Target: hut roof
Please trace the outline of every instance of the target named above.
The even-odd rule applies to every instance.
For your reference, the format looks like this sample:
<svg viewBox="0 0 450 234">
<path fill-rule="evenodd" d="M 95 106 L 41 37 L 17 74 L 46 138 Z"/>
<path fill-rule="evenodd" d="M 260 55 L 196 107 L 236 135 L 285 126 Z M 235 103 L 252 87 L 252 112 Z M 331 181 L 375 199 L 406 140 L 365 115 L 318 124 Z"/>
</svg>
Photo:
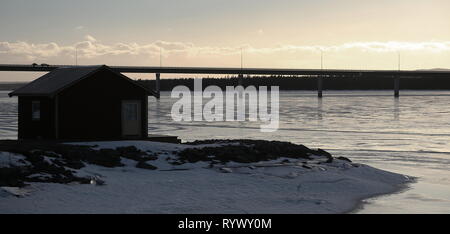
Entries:
<svg viewBox="0 0 450 234">
<path fill-rule="evenodd" d="M 60 92 L 65 89 L 88 77 L 101 70 L 106 69 L 111 71 L 115 73 L 119 76 L 131 82 L 135 85 L 143 89 L 150 95 L 155 96 L 155 93 L 122 74 L 111 69 L 105 65 L 98 65 L 96 66 L 86 66 L 68 67 L 64 67 L 58 68 L 48 73 L 20 88 L 8 94 L 11 96 L 50 96 L 52 97 Z"/>
</svg>

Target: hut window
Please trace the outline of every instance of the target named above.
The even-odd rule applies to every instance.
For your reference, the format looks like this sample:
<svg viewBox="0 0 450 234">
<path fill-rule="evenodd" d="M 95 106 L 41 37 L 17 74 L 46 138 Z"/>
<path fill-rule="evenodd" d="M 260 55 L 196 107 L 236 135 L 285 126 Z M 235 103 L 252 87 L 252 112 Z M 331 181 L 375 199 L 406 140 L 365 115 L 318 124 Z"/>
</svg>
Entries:
<svg viewBox="0 0 450 234">
<path fill-rule="evenodd" d="M 36 120 L 37 121 L 41 119 L 41 110 L 40 101 L 32 101 L 32 120 Z"/>
<path fill-rule="evenodd" d="M 125 106 L 125 118 L 126 120 L 130 120 L 134 121 L 138 119 L 138 104 L 136 103 L 127 103 Z"/>
</svg>

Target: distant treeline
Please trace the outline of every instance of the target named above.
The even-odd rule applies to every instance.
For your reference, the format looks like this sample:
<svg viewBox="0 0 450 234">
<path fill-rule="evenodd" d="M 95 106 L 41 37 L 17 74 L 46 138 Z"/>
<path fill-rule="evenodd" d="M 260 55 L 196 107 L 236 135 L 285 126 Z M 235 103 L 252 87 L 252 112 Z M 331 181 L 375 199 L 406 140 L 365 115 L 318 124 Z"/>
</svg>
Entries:
<svg viewBox="0 0 450 234">
<path fill-rule="evenodd" d="M 382 77 L 335 77 L 333 78 L 324 78 L 323 86 L 325 90 L 389 90 L 394 88 L 394 82 L 392 78 Z M 257 87 L 262 86 L 279 86 L 280 90 L 317 90 L 317 77 L 274 76 L 252 76 L 250 77 L 244 77 L 242 84 L 245 86 L 253 85 Z M 450 77 L 446 78 L 438 77 L 429 77 L 425 78 L 400 78 L 400 89 L 417 90 L 450 90 Z M 194 78 L 176 78 L 172 79 L 162 79 L 160 83 L 161 91 L 170 91 L 176 86 L 183 85 L 193 90 L 194 86 Z M 204 88 L 211 85 L 216 85 L 223 89 L 227 86 L 238 86 L 238 77 L 226 77 L 224 78 L 203 78 L 202 83 Z M 14 90 L 26 84 L 27 83 L 0 83 L 0 90 Z M 137 80 L 137 82 L 146 87 L 153 89 L 155 88 L 155 80 Z"/>
<path fill-rule="evenodd" d="M 380 77 L 361 77 L 357 78 L 351 77 L 338 77 L 334 78 L 324 78 L 323 84 L 324 90 L 385 90 L 394 88 L 394 81 L 392 78 Z M 317 77 L 271 76 L 259 76 L 255 77 L 251 77 L 245 77 L 242 82 L 243 86 L 253 85 L 257 87 L 262 86 L 279 86 L 280 90 L 317 90 Z M 438 78 L 429 77 L 425 78 L 400 78 L 400 89 L 419 90 L 450 90 L 450 78 Z M 160 83 L 161 91 L 170 91 L 176 86 L 183 85 L 193 90 L 194 86 L 194 78 L 178 78 L 176 79 L 162 79 Z M 204 88 L 210 85 L 216 85 L 223 89 L 227 86 L 238 86 L 238 80 L 235 76 L 231 78 L 203 78 L 202 83 Z M 155 80 L 137 80 L 140 84 L 152 89 L 155 87 Z"/>
</svg>

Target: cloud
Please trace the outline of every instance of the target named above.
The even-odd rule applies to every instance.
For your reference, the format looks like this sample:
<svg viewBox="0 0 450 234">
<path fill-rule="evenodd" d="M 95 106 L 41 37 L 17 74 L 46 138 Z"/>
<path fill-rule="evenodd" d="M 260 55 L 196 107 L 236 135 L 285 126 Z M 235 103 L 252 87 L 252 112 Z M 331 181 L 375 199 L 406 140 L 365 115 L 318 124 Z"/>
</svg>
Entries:
<svg viewBox="0 0 450 234">
<path fill-rule="evenodd" d="M 450 42 L 407 42 L 391 41 L 389 42 L 357 42 L 344 44 L 340 46 L 336 47 L 330 47 L 334 50 L 359 49 L 364 51 L 373 52 L 384 52 L 407 51 L 418 51 L 439 52 L 450 51 Z"/>
<path fill-rule="evenodd" d="M 320 50 L 344 54 L 348 52 L 390 53 L 398 51 L 415 51 L 431 53 L 438 53 L 450 51 L 450 41 L 408 42 L 395 41 L 385 42 L 354 42 L 337 45 L 313 45 L 309 46 L 295 45 L 280 45 L 272 47 L 262 47 L 258 48 L 247 44 L 247 45 L 217 47 L 211 46 L 198 46 L 189 42 L 175 42 L 159 40 L 151 43 L 145 44 L 129 43 L 123 42 L 111 44 L 105 44 L 90 35 L 85 35 L 84 40 L 71 45 L 61 45 L 53 42 L 45 43 L 31 43 L 22 41 L 12 42 L 0 42 L 0 57 L 3 61 L 7 61 L 9 57 L 20 58 L 30 61 L 36 59 L 47 59 L 74 58 L 76 49 L 78 52 L 78 57 L 90 59 L 101 58 L 110 58 L 115 57 L 126 60 L 126 56 L 158 57 L 161 49 L 164 57 L 175 56 L 181 57 L 186 59 L 231 56 L 239 55 L 242 47 L 246 55 L 252 54 L 256 56 L 278 54 L 276 53 L 290 54 L 319 53 Z"/>
<path fill-rule="evenodd" d="M 450 41 L 436 42 L 409 42 L 392 41 L 388 42 L 357 42 L 347 43 L 339 45 L 325 46 L 321 45 L 309 46 L 285 45 L 281 45 L 277 47 L 259 48 L 250 48 L 250 52 L 268 54 L 268 53 L 287 52 L 294 53 L 304 51 L 314 51 L 318 52 L 322 50 L 322 51 L 333 52 L 341 52 L 350 51 L 350 50 L 363 52 L 382 53 L 388 53 L 400 51 L 413 51 L 432 52 L 434 53 L 450 51 Z"/>
<path fill-rule="evenodd" d="M 69 47 L 60 46 L 56 43 L 53 42 L 49 43 L 34 44 L 21 41 L 12 43 L 8 42 L 0 42 L 0 52 L 3 56 L 12 55 L 18 56 L 22 56 L 28 59 L 33 59 L 39 57 L 56 57 L 61 55 L 71 49 L 70 45 Z"/>
<path fill-rule="evenodd" d="M 78 30 L 83 30 L 85 27 L 81 25 L 79 26 L 77 26 L 73 29 Z"/>
<path fill-rule="evenodd" d="M 87 41 L 92 42 L 96 42 L 97 41 L 94 37 L 90 35 L 86 35 L 85 38 Z"/>
<path fill-rule="evenodd" d="M 173 51 L 188 50 L 194 47 L 194 44 L 190 43 L 176 42 L 172 42 L 162 41 L 160 40 L 153 43 L 157 46 L 165 50 L 169 51 Z"/>
</svg>

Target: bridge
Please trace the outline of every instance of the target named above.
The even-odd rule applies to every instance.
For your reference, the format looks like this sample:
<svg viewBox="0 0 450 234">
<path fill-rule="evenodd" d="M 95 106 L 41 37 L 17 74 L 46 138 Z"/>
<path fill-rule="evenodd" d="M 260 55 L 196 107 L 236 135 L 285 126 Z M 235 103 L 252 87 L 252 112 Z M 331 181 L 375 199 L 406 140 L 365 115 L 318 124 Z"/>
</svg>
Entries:
<svg viewBox="0 0 450 234">
<path fill-rule="evenodd" d="M 353 70 L 331 69 L 293 69 L 271 68 L 234 68 L 212 67 L 167 67 L 145 66 L 109 66 L 114 70 L 121 73 L 152 73 L 156 74 L 156 91 L 159 96 L 160 84 L 160 74 L 217 74 L 238 75 L 240 83 L 244 75 L 287 75 L 310 76 L 318 76 L 318 82 L 317 89 L 319 98 L 323 97 L 323 78 L 330 77 L 356 77 L 369 76 L 392 77 L 393 81 L 394 96 L 399 98 L 400 82 L 400 78 L 405 77 L 443 77 L 450 78 L 450 71 L 430 70 Z M 28 72 L 48 72 L 61 67 L 77 67 L 74 65 L 51 65 L 43 64 L 39 65 L 35 64 L 30 65 L 18 64 L 0 64 L 0 71 L 8 71 L 13 72 L 17 71 Z"/>
</svg>

